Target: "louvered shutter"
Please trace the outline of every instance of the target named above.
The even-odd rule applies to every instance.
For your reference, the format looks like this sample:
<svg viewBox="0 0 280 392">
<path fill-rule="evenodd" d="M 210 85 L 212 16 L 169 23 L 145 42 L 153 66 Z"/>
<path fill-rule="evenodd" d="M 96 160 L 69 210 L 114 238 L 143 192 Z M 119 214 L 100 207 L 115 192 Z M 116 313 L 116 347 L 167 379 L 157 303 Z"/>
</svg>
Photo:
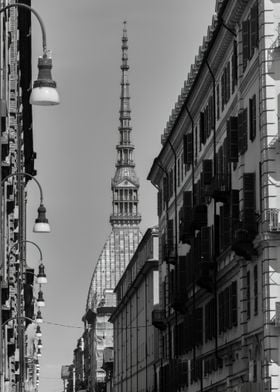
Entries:
<svg viewBox="0 0 280 392">
<path fill-rule="evenodd" d="M 189 165 L 191 165 L 193 161 L 193 134 L 191 133 L 189 133 L 184 135 L 184 164 Z"/>
<path fill-rule="evenodd" d="M 169 198 L 168 195 L 169 195 L 168 188 L 169 190 L 168 185 L 168 179 L 169 178 L 165 177 L 163 179 L 163 200 L 165 204 L 167 202 Z"/>
<path fill-rule="evenodd" d="M 182 238 L 182 242 L 185 243 L 189 242 L 191 234 L 192 213 L 193 209 L 192 206 L 192 192 L 190 191 L 185 191 L 183 195 L 183 220 L 182 231 L 183 229 Z"/>
<path fill-rule="evenodd" d="M 162 212 L 162 192 L 161 188 L 158 192 L 157 197 L 158 201 L 157 199 L 157 209 L 158 217 L 160 217 Z"/>
<path fill-rule="evenodd" d="M 256 3 L 251 9 L 250 16 L 250 57 L 252 57 L 254 53 L 254 49 L 258 47 L 258 7 Z"/>
<path fill-rule="evenodd" d="M 256 233 L 256 202 L 255 179 L 255 173 L 244 173 L 243 178 L 243 228 L 247 230 L 250 233 Z"/>
<path fill-rule="evenodd" d="M 211 260 L 211 228 L 206 226 L 201 228 L 201 261 L 208 262 L 212 261 Z"/>
<path fill-rule="evenodd" d="M 233 93 L 237 84 L 238 74 L 238 64 L 237 59 L 238 61 L 237 54 L 237 43 L 235 39 L 233 42 L 233 47 L 232 64 L 232 93 Z"/>
<path fill-rule="evenodd" d="M 228 204 L 224 204 L 223 219 L 224 240 L 224 244 L 225 248 L 229 246 L 230 244 L 230 205 Z"/>
<path fill-rule="evenodd" d="M 246 68 L 248 59 L 249 59 L 249 26 L 250 28 L 249 21 L 247 20 L 243 22 L 242 23 L 242 46 L 243 64 L 243 72 Z"/>
<path fill-rule="evenodd" d="M 208 218 L 208 210 L 206 205 L 202 204 L 198 205 L 194 208 L 194 215 L 193 224 L 195 229 L 200 230 L 203 226 L 207 226 Z"/>
<path fill-rule="evenodd" d="M 237 282 L 235 281 L 233 281 L 231 285 L 231 291 L 230 295 L 231 301 L 231 320 L 232 326 L 237 326 L 238 321 L 237 306 Z"/>
<path fill-rule="evenodd" d="M 179 288 L 179 293 L 182 294 L 186 294 L 186 288 L 187 270 L 187 260 L 186 256 L 179 256 L 179 280 L 178 284 Z"/>
<path fill-rule="evenodd" d="M 243 135 L 243 139 L 244 151 L 245 153 L 248 147 L 248 112 L 247 108 L 243 110 L 243 123 L 242 127 Z"/>
<path fill-rule="evenodd" d="M 213 175 L 212 170 L 212 160 L 210 159 L 204 159 L 202 163 L 202 169 L 203 177 L 202 186 L 204 187 L 211 184 Z"/>
<path fill-rule="evenodd" d="M 174 227 L 173 220 L 171 219 L 169 219 L 167 223 L 167 241 L 168 249 L 169 251 L 173 250 L 174 246 Z"/>
<path fill-rule="evenodd" d="M 204 112 L 200 112 L 200 144 L 205 144 L 205 129 L 204 124 L 205 126 L 204 117 Z"/>
<path fill-rule="evenodd" d="M 230 62 L 228 62 L 226 68 L 226 92 L 227 102 L 229 101 L 231 93 L 230 75 Z"/>
<path fill-rule="evenodd" d="M 228 158 L 230 162 L 238 162 L 238 130 L 237 117 L 230 117 L 230 118 L 227 122 L 227 130 L 228 150 Z"/>
<path fill-rule="evenodd" d="M 203 342 L 203 311 L 202 307 L 195 309 L 195 344 L 197 345 L 201 345 Z"/>
<path fill-rule="evenodd" d="M 254 96 L 249 100 L 249 136 L 251 141 L 253 141 L 255 139 L 256 135 L 256 95 L 252 95 Z"/>
<path fill-rule="evenodd" d="M 244 154 L 245 150 L 244 142 L 243 125 L 243 111 L 240 111 L 238 114 L 238 121 L 237 119 L 238 125 L 238 151 L 240 154 Z"/>
<path fill-rule="evenodd" d="M 235 230 L 236 231 L 239 227 L 239 190 L 232 190 L 231 193 L 231 241 L 234 237 Z"/>
<path fill-rule="evenodd" d="M 224 321 L 224 291 L 220 292 L 218 296 L 219 308 L 219 333 L 220 333 L 224 332 L 225 328 Z"/>
<path fill-rule="evenodd" d="M 224 314 L 225 324 L 225 330 L 231 328 L 231 324 L 230 309 L 230 291 L 228 286 L 224 291 L 224 308 L 225 316 Z"/>
</svg>

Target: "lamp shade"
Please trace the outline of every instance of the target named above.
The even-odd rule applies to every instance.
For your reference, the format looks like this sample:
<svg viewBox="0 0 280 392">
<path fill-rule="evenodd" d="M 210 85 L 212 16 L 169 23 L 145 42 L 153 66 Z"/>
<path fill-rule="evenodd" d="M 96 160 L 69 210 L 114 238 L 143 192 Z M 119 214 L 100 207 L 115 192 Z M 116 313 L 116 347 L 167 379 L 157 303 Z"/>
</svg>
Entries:
<svg viewBox="0 0 280 392">
<path fill-rule="evenodd" d="M 37 346 L 40 350 L 43 346 L 42 341 L 43 340 L 39 339 L 37 345 Z"/>
<path fill-rule="evenodd" d="M 38 67 L 39 71 L 37 80 L 33 84 L 33 88 L 30 97 L 30 104 L 35 105 L 48 106 L 52 105 L 56 105 L 60 103 L 59 95 L 56 89 L 56 82 L 52 80 L 51 72 L 52 64 L 52 59 L 44 55 L 43 57 L 39 57 L 38 62 Z"/>
<path fill-rule="evenodd" d="M 43 297 L 43 293 L 41 290 L 38 292 L 37 305 L 39 307 L 43 307 L 45 306 L 45 302 Z"/>
<path fill-rule="evenodd" d="M 36 331 L 36 337 L 39 338 L 42 336 L 42 332 L 41 331 L 40 326 L 37 326 Z"/>
<path fill-rule="evenodd" d="M 43 284 L 47 283 L 47 279 L 44 268 L 45 268 L 42 262 L 39 266 L 39 272 L 37 276 L 37 281 L 39 284 Z"/>
<path fill-rule="evenodd" d="M 47 233 L 51 231 L 50 228 L 50 226 L 46 217 L 46 209 L 43 204 L 40 204 L 39 208 L 38 209 L 38 216 L 36 220 L 33 228 L 33 232 L 40 233 Z"/>
<path fill-rule="evenodd" d="M 42 323 L 43 321 L 42 315 L 40 310 L 38 310 L 35 321 L 37 323 Z"/>
</svg>

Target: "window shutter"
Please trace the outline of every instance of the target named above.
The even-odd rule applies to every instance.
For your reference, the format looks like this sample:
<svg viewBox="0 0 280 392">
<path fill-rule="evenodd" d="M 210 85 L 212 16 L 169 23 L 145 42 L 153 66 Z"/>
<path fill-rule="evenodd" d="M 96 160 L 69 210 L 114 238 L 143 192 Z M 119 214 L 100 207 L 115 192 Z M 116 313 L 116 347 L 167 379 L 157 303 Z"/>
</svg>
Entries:
<svg viewBox="0 0 280 392">
<path fill-rule="evenodd" d="M 224 291 L 220 292 L 218 296 L 219 310 L 219 333 L 221 334 L 224 330 Z"/>
<path fill-rule="evenodd" d="M 183 219 L 182 228 L 182 237 L 181 239 L 183 243 L 185 243 L 189 241 L 191 233 L 192 212 L 193 211 L 192 204 L 192 192 L 190 191 L 185 191 L 183 194 L 183 212 L 182 221 Z"/>
<path fill-rule="evenodd" d="M 239 190 L 232 190 L 231 193 L 231 229 L 232 231 L 231 236 L 231 240 L 232 238 L 233 240 L 235 231 L 239 228 Z"/>
<path fill-rule="evenodd" d="M 184 135 L 184 164 L 189 165 L 191 165 L 193 160 L 193 134 L 191 133 L 189 133 Z"/>
<path fill-rule="evenodd" d="M 195 309 L 195 344 L 197 345 L 201 345 L 203 342 L 203 311 L 202 307 L 198 307 L 200 308 Z"/>
<path fill-rule="evenodd" d="M 206 141 L 209 135 L 209 128 L 208 130 L 209 122 L 209 111 L 208 104 L 205 108 L 204 113 L 204 123 L 205 137 L 205 141 Z"/>
<path fill-rule="evenodd" d="M 161 188 L 158 192 L 157 197 L 158 201 L 157 199 L 157 203 L 158 211 L 157 209 L 158 217 L 162 216 L 161 215 L 162 211 L 162 191 Z"/>
<path fill-rule="evenodd" d="M 207 211 L 207 206 L 203 204 L 199 205 L 194 208 L 194 213 L 193 224 L 195 229 L 200 230 L 203 226 L 207 226 L 208 216 L 207 218 L 208 209 Z"/>
<path fill-rule="evenodd" d="M 228 62 L 226 68 L 226 101 L 228 102 L 230 98 L 231 92 L 230 74 L 230 62 Z"/>
<path fill-rule="evenodd" d="M 248 112 L 247 108 L 243 110 L 243 123 L 242 127 L 243 139 L 244 151 L 245 153 L 248 147 Z"/>
<path fill-rule="evenodd" d="M 221 103 L 222 111 L 224 110 L 225 100 L 225 72 L 224 70 L 221 78 Z"/>
<path fill-rule="evenodd" d="M 249 59 L 249 21 L 247 20 L 243 22 L 242 23 L 242 45 L 243 63 L 243 72 L 246 68 L 248 59 Z"/>
<path fill-rule="evenodd" d="M 228 158 L 230 162 L 238 162 L 238 132 L 237 121 L 237 117 L 230 117 L 230 118 L 227 123 L 227 130 L 228 150 Z"/>
<path fill-rule="evenodd" d="M 214 102 L 213 95 L 211 95 L 209 99 L 209 127 L 210 133 L 211 131 L 214 127 L 214 115 L 215 117 Z"/>
<path fill-rule="evenodd" d="M 168 189 L 168 179 L 169 178 L 165 177 L 163 179 L 163 200 L 165 204 L 167 202 L 169 198 L 168 197 L 169 194 Z"/>
<path fill-rule="evenodd" d="M 255 179 L 255 173 L 244 173 L 243 178 L 243 228 L 247 230 L 251 233 L 256 233 L 256 202 Z"/>
<path fill-rule="evenodd" d="M 245 147 L 246 147 L 244 143 L 244 138 L 243 123 L 243 119 L 244 117 L 243 112 L 245 111 L 240 111 L 238 114 L 238 121 L 237 119 L 238 125 L 238 151 L 241 155 L 245 153 L 246 149 Z"/>
<path fill-rule="evenodd" d="M 258 7 L 256 3 L 251 9 L 250 16 L 250 57 L 252 57 L 254 53 L 254 49 L 258 47 Z"/>
<path fill-rule="evenodd" d="M 221 85 L 217 84 L 216 91 L 216 116 L 218 120 L 220 117 L 220 86 Z"/>
<path fill-rule="evenodd" d="M 187 260 L 186 256 L 179 256 L 179 288 L 179 293 L 182 294 L 186 294 L 186 288 L 187 270 Z"/>
<path fill-rule="evenodd" d="M 249 101 L 249 136 L 251 141 L 253 141 L 255 139 L 256 135 L 256 95 L 254 95 Z"/>
<path fill-rule="evenodd" d="M 251 292 L 250 275 L 250 271 L 248 271 L 247 274 L 246 278 L 247 282 L 247 319 L 250 319 L 251 315 L 251 297 L 250 292 Z"/>
<path fill-rule="evenodd" d="M 212 261 L 211 260 L 211 228 L 207 226 L 205 226 L 201 228 L 201 261 L 208 262 Z"/>
<path fill-rule="evenodd" d="M 229 246 L 230 244 L 230 205 L 228 204 L 224 204 L 223 217 L 223 222 L 224 240 L 224 246 L 225 248 Z"/>
<path fill-rule="evenodd" d="M 254 315 L 257 315 L 258 313 L 258 265 L 255 265 L 254 268 Z"/>
<path fill-rule="evenodd" d="M 230 295 L 231 301 L 231 320 L 232 326 L 237 326 L 238 321 L 237 314 L 237 282 L 235 281 L 233 281 L 231 285 L 231 291 Z"/>
<path fill-rule="evenodd" d="M 237 47 L 237 43 L 235 39 L 233 42 L 233 47 L 232 64 L 232 93 L 233 93 L 237 84 L 238 74 L 238 68 Z"/>
<path fill-rule="evenodd" d="M 230 307 L 230 291 L 228 286 L 224 291 L 224 301 L 225 309 L 224 307 L 225 313 L 225 317 L 224 315 L 225 321 L 225 330 L 230 329 L 231 327 Z"/>
<path fill-rule="evenodd" d="M 169 251 L 173 250 L 174 244 L 174 227 L 173 220 L 171 219 L 169 219 L 167 223 L 167 241 L 168 249 Z"/>
<path fill-rule="evenodd" d="M 204 123 L 205 125 L 204 118 L 204 112 L 200 112 L 200 144 L 205 144 L 205 130 Z"/>
<path fill-rule="evenodd" d="M 210 159 L 206 159 L 202 161 L 203 172 L 202 170 L 203 175 L 202 177 L 203 181 L 202 182 L 202 186 L 204 187 L 211 184 L 213 175 L 212 170 L 212 160 Z"/>
</svg>

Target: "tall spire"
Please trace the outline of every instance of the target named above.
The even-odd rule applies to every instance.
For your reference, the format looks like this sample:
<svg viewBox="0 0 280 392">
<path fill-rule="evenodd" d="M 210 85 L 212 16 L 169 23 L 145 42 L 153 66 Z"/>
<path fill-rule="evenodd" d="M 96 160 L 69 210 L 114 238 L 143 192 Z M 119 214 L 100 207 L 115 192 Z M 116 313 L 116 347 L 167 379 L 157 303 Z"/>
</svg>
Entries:
<svg viewBox="0 0 280 392">
<path fill-rule="evenodd" d="M 123 24 L 122 47 L 121 80 L 120 112 L 119 139 L 119 144 L 116 146 L 117 152 L 116 173 L 112 181 L 113 201 L 113 213 L 110 218 L 111 226 L 136 226 L 141 222 L 141 217 L 138 213 L 138 197 L 139 181 L 134 170 L 135 164 L 133 158 L 133 154 L 134 146 L 131 142 L 131 130 L 132 132 L 129 88 L 128 73 L 129 68 L 128 61 L 128 43 L 126 21 Z"/>
<path fill-rule="evenodd" d="M 134 166 L 132 154 L 134 147 L 131 143 L 130 139 L 131 125 L 130 123 L 131 119 L 130 101 L 129 88 L 128 73 L 129 69 L 128 60 L 128 43 L 126 23 L 125 21 L 124 23 L 122 41 L 122 63 L 120 68 L 122 72 L 121 79 L 120 113 L 120 127 L 119 125 L 120 139 L 119 144 L 117 147 L 118 154 L 118 158 L 116 166 L 121 166 L 125 165 Z"/>
</svg>

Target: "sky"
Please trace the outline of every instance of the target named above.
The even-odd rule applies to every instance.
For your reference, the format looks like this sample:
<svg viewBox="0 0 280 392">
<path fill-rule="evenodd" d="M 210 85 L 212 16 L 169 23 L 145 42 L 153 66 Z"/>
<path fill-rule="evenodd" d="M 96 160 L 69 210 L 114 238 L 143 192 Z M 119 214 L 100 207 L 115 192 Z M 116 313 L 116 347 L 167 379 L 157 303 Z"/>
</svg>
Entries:
<svg viewBox="0 0 280 392">
<path fill-rule="evenodd" d="M 136 171 L 140 181 L 139 208 L 142 218 L 141 227 L 143 234 L 149 227 L 157 225 L 156 190 L 147 179 L 150 168 L 161 147 L 160 138 L 199 48 L 215 10 L 215 0 L 33 0 L 32 6 L 40 15 L 46 27 L 48 49 L 52 51 L 53 65 L 52 74 L 57 83 L 62 103 L 55 107 L 33 107 L 33 120 L 34 149 L 37 153 L 35 164 L 38 180 L 42 186 L 47 214 L 52 230 L 50 234 L 36 234 L 31 231 L 39 203 L 39 192 L 34 180 L 28 183 L 27 222 L 27 240 L 34 241 L 41 249 L 49 283 L 43 288 L 46 307 L 42 309 L 44 321 L 42 326 L 43 340 L 40 379 L 40 392 L 59 392 L 63 390 L 63 384 L 60 378 L 61 366 L 71 364 L 77 340 L 83 333 L 82 317 L 85 311 L 86 301 L 91 278 L 97 260 L 111 229 L 109 218 L 112 211 L 111 179 L 114 175 L 118 137 L 121 70 L 121 41 L 123 21 L 127 20 L 128 40 L 129 75 L 132 117 L 132 138 L 135 148 Z M 32 20 L 33 54 L 33 77 L 37 78 L 37 59 L 41 54 L 41 31 L 37 20 L 33 15 Z M 30 266 L 37 266 L 39 258 L 37 247 L 27 246 L 27 261 Z"/>
</svg>

